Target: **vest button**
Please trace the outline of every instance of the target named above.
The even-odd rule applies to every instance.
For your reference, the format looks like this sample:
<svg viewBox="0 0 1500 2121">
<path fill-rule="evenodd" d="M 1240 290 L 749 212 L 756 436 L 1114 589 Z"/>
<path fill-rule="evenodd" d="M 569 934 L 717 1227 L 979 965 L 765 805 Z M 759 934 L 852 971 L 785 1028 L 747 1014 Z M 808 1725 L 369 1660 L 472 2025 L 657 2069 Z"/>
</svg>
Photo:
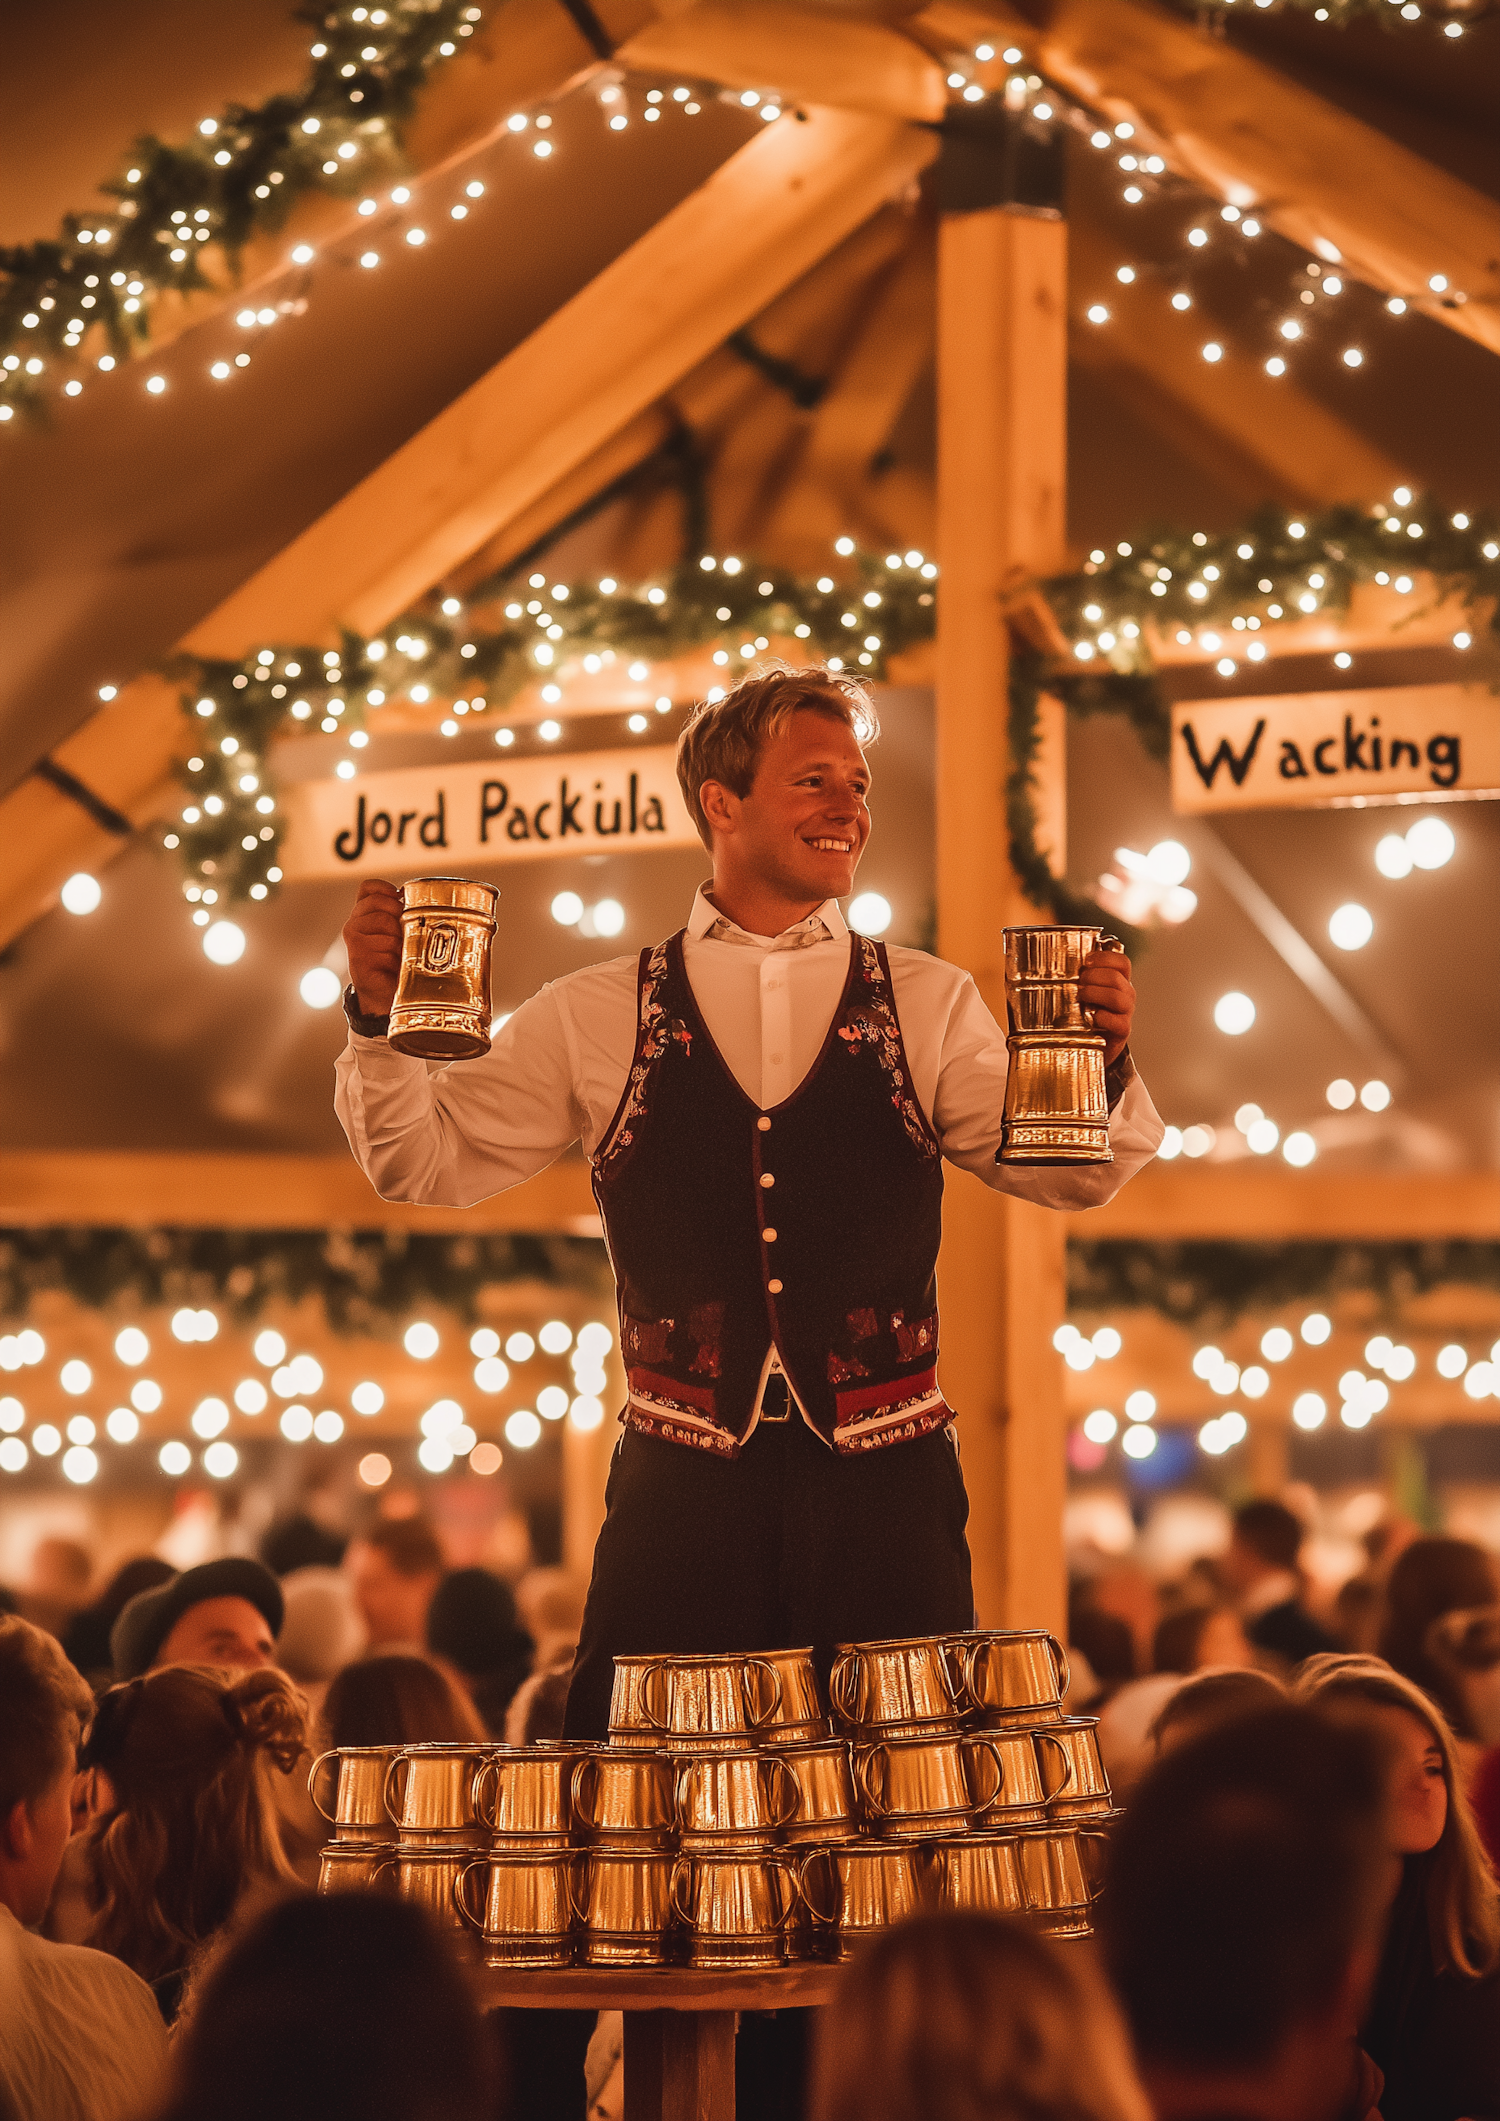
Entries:
<svg viewBox="0 0 1500 2121">
<path fill-rule="evenodd" d="M 767 1227 L 761 1233 L 764 1243 L 775 1243 L 778 1234 L 775 1228 Z"/>
<path fill-rule="evenodd" d="M 767 1284 L 768 1292 L 774 1295 L 782 1294 L 783 1284 L 780 1279 L 770 1279 Z"/>
<path fill-rule="evenodd" d="M 774 1174 L 769 1173 L 763 1173 L 760 1178 L 759 1182 L 762 1188 L 768 1189 L 774 1186 L 775 1182 Z"/>
<path fill-rule="evenodd" d="M 769 1131 L 771 1127 L 771 1121 L 768 1117 L 762 1116 L 757 1119 L 757 1127 L 759 1131 L 764 1132 Z"/>
</svg>

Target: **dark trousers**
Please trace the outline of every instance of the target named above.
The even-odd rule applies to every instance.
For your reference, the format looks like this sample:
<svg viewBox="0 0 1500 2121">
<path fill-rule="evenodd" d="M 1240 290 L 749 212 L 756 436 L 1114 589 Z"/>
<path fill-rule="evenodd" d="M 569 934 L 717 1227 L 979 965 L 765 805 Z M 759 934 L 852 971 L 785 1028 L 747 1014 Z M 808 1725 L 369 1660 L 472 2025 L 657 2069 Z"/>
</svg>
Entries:
<svg viewBox="0 0 1500 2121">
<path fill-rule="evenodd" d="M 858 1454 L 835 1454 L 794 1412 L 790 1420 L 760 1423 L 737 1459 L 728 1459 L 626 1430 L 616 1448 L 567 1708 L 565 1737 L 602 1740 L 607 1732 L 615 1655 L 743 1651 L 811 1645 L 825 1686 L 836 1643 L 965 1630 L 973 1624 L 971 1569 L 965 1534 L 968 1506 L 956 1450 L 943 1432 Z"/>
</svg>

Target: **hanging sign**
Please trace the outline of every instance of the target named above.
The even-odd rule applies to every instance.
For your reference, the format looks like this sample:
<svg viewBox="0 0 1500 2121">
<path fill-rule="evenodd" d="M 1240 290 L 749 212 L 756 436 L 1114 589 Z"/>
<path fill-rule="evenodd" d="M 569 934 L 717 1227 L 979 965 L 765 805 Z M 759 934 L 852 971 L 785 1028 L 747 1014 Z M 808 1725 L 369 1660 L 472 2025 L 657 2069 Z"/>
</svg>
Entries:
<svg viewBox="0 0 1500 2121">
<path fill-rule="evenodd" d="M 1171 783 L 1173 807 L 1180 815 L 1262 807 L 1334 807 L 1500 795 L 1500 699 L 1482 684 L 1431 685 L 1177 702 L 1172 709 Z"/>
<path fill-rule="evenodd" d="M 674 746 L 633 749 L 377 772 L 349 780 L 320 780 L 283 787 L 283 805 L 289 820 L 280 861 L 287 879 L 308 879 L 373 871 L 406 874 L 562 854 L 619 853 L 700 845 L 676 778 Z"/>
</svg>

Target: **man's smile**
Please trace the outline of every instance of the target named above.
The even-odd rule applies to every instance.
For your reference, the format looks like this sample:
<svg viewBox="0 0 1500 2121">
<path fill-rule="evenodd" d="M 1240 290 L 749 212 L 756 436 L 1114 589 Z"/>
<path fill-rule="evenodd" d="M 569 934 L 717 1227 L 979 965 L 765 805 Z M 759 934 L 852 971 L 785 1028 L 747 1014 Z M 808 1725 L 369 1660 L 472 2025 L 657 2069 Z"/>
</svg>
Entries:
<svg viewBox="0 0 1500 2121">
<path fill-rule="evenodd" d="M 853 841 L 834 837 L 816 837 L 803 842 L 816 850 L 846 854 L 853 851 Z"/>
</svg>

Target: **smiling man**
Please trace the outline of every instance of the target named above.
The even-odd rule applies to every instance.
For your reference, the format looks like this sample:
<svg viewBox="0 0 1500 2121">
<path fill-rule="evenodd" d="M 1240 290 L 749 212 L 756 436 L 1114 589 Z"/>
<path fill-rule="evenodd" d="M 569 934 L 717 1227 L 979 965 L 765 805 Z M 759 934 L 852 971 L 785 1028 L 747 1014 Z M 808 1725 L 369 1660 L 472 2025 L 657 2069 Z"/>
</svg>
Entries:
<svg viewBox="0 0 1500 2121">
<path fill-rule="evenodd" d="M 384 1042 L 400 959 L 400 901 L 390 885 L 367 879 L 348 924 L 350 1042 L 338 1065 L 337 1110 L 356 1154 L 383 1197 L 464 1205 L 528 1178 L 578 1139 L 589 1157 L 617 1281 L 628 1391 L 567 1713 L 570 1737 L 605 1736 L 614 1655 L 814 1646 L 825 1674 L 835 1642 L 963 1629 L 973 1621 L 965 1498 L 950 1410 L 938 1382 L 937 1258 L 944 1158 L 998 1188 L 1061 1209 L 1105 1201 L 1153 1154 L 1163 1130 L 1127 1054 L 1134 999 L 1128 961 L 1116 952 L 1090 960 L 1081 991 L 1106 1036 L 1113 1165 L 1024 1170 L 997 1164 L 1006 1071 L 1006 1041 L 967 974 L 929 955 L 852 936 L 839 911 L 870 835 L 872 708 L 861 686 L 831 672 L 808 670 L 755 676 L 697 712 L 679 744 L 678 779 L 714 865 L 683 930 L 664 942 L 549 984 L 503 1024 L 487 1057 L 434 1072 Z"/>
</svg>

